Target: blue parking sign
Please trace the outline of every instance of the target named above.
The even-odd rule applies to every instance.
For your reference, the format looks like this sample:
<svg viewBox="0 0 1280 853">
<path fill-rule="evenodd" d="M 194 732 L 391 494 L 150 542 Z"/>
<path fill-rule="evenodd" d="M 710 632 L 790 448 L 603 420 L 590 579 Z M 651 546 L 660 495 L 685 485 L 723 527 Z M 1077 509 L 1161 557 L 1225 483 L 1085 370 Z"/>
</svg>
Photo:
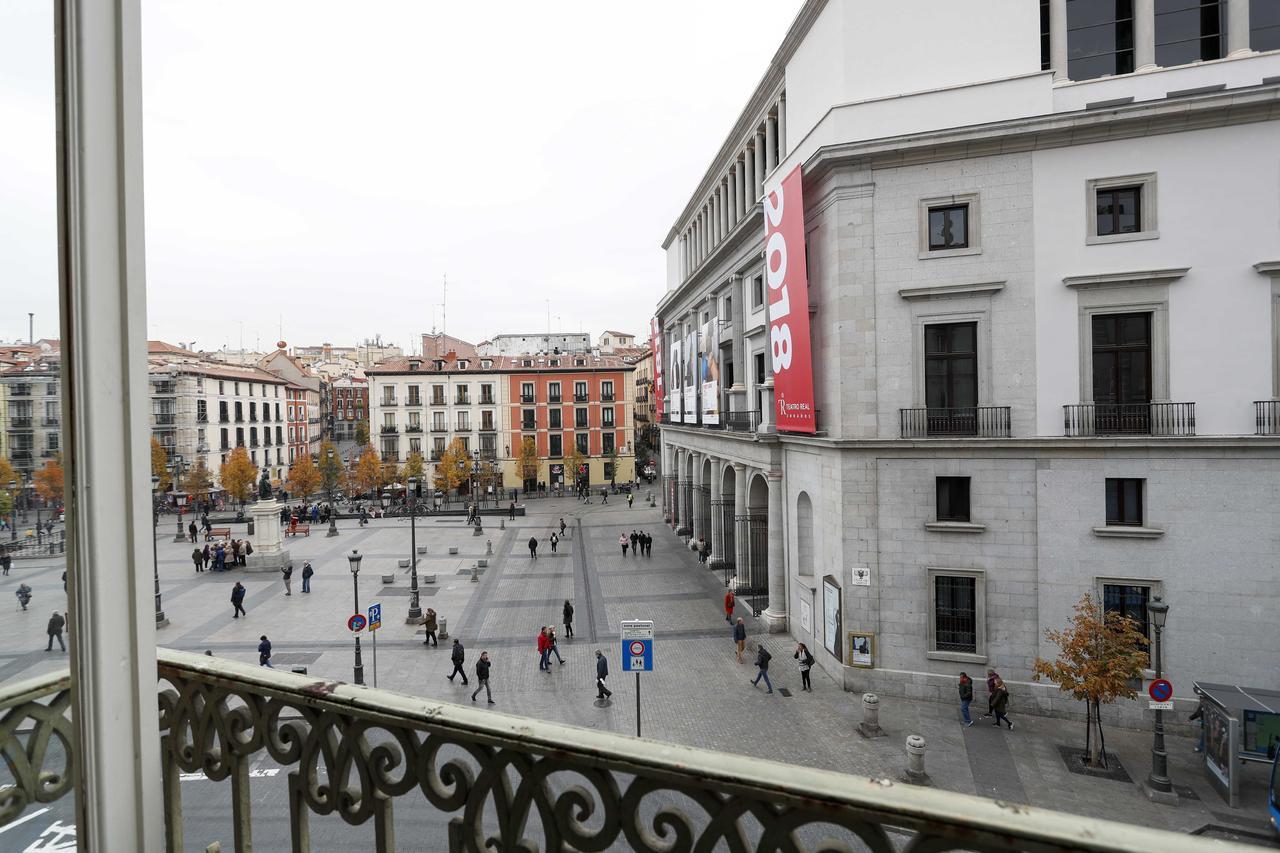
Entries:
<svg viewBox="0 0 1280 853">
<path fill-rule="evenodd" d="M 378 629 L 381 623 L 381 603 L 369 604 L 368 613 L 368 628 L 372 631 Z"/>
</svg>

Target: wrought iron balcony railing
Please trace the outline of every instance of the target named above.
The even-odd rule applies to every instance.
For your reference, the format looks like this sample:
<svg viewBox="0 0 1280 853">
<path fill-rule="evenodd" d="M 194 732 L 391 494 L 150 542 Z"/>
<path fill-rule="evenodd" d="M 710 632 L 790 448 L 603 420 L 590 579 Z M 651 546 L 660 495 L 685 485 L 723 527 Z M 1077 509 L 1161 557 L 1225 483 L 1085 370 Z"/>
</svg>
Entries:
<svg viewBox="0 0 1280 853">
<path fill-rule="evenodd" d="M 430 432 L 435 433 L 447 433 L 449 430 L 447 423 L 432 423 L 430 427 Z"/>
<path fill-rule="evenodd" d="M 1153 402 L 1130 404 L 1092 403 L 1064 405 L 1064 434 L 1072 437 L 1109 435 L 1195 436 L 1195 407 L 1194 403 Z"/>
<path fill-rule="evenodd" d="M 980 406 L 976 407 L 931 408 L 912 408 L 900 410 L 900 433 L 902 438 L 950 437 L 972 437 L 995 438 L 1010 436 L 1010 406 Z"/>
<path fill-rule="evenodd" d="M 423 428 L 420 424 L 416 425 L 410 424 L 412 425 L 407 426 L 405 430 L 406 433 L 423 433 Z"/>
<path fill-rule="evenodd" d="M 383 853 L 396 850 L 393 816 L 397 799 L 406 808 L 426 806 L 450 817 L 444 837 L 411 839 L 408 847 L 475 852 L 491 849 L 782 850 L 828 849 L 1037 851 L 1041 853 L 1218 850 L 1218 842 L 1143 826 L 1121 824 L 951 792 L 583 729 L 161 648 L 158 657 L 159 740 L 167 848 L 251 849 L 256 796 L 249 796 L 251 767 L 263 759 L 274 760 L 288 771 L 275 778 L 291 807 L 271 816 L 288 822 L 293 850 L 309 850 L 311 816 L 335 815 L 351 826 L 373 825 L 372 849 Z M 0 809 L 0 826 L 12 823 L 34 806 L 56 802 L 72 792 L 78 757 L 69 672 L 49 674 L 0 686 L 1 747 L 12 771 Z M 232 792 L 229 837 L 191 838 L 196 827 L 184 826 L 183 773 L 200 773 L 212 784 L 228 784 Z"/>
<path fill-rule="evenodd" d="M 12 430 L 23 430 L 30 429 L 32 425 L 32 418 L 28 417 L 12 417 L 9 422 L 9 428 Z"/>
<path fill-rule="evenodd" d="M 430 401 L 430 405 L 435 406 L 443 406 L 447 405 L 446 398 L 442 396 L 433 396 Z"/>
<path fill-rule="evenodd" d="M 1280 400 L 1263 400 L 1254 402 L 1256 427 L 1256 435 L 1280 435 Z"/>
<path fill-rule="evenodd" d="M 601 393 L 601 402 L 615 402 L 615 395 L 612 393 Z"/>
<path fill-rule="evenodd" d="M 531 394 L 521 394 L 521 404 L 531 404 L 535 403 L 535 395 Z"/>
<path fill-rule="evenodd" d="M 385 425 L 385 424 L 380 427 L 380 434 L 391 434 L 398 433 L 398 427 L 394 425 Z"/>
<path fill-rule="evenodd" d="M 749 410 L 747 411 L 731 411 L 722 413 L 723 424 L 726 429 L 734 431 L 754 431 L 759 427 L 759 410 Z M 661 423 L 669 423 L 669 415 L 663 414 Z"/>
<path fill-rule="evenodd" d="M 480 397 L 479 402 L 480 405 L 495 405 L 495 398 L 491 395 L 483 395 L 483 393 Z"/>
<path fill-rule="evenodd" d="M 574 402 L 588 402 L 588 395 L 585 393 L 574 393 Z"/>
</svg>

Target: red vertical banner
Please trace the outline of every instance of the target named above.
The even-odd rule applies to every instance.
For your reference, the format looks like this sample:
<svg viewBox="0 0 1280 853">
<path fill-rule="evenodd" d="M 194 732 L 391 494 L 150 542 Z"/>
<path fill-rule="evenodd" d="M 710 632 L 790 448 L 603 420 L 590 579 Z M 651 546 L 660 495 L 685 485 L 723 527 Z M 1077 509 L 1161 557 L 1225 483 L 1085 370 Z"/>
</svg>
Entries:
<svg viewBox="0 0 1280 853">
<path fill-rule="evenodd" d="M 796 166 L 779 184 L 766 188 L 763 206 L 766 230 L 766 276 L 769 325 L 769 347 L 774 383 L 774 403 L 777 430 L 812 434 L 816 432 L 804 225 L 804 213 L 801 166 Z"/>
<path fill-rule="evenodd" d="M 651 318 L 651 355 L 652 353 L 654 383 L 649 392 L 654 397 L 657 417 L 660 421 L 665 411 L 665 385 L 663 377 L 663 355 L 657 318 Z"/>
</svg>

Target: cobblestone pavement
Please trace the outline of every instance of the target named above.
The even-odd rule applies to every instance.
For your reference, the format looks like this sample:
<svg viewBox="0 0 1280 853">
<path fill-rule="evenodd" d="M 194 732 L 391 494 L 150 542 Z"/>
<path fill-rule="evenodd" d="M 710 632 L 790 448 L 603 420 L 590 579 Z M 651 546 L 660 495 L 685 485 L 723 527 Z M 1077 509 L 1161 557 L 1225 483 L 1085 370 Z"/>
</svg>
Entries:
<svg viewBox="0 0 1280 853">
<path fill-rule="evenodd" d="M 1138 786 L 1150 767 L 1150 734 L 1110 729 L 1107 738 L 1133 782 L 1102 780 L 1068 772 L 1058 747 L 1080 745 L 1083 727 L 1054 719 L 1017 716 L 1014 684 L 1013 732 L 997 730 L 981 719 L 971 728 L 961 727 L 956 706 L 881 696 L 881 723 L 888 736 L 870 740 L 859 737 L 860 700 L 815 668 L 813 693 L 802 693 L 789 638 L 758 633 L 763 627 L 740 607 L 753 639 L 772 650 L 774 694 L 750 684 L 755 667 L 735 662 L 730 634 L 721 610 L 722 578 L 704 568 L 644 502 L 582 505 L 570 499 L 534 501 L 515 521 L 485 518 L 484 534 L 476 537 L 460 518 L 419 519 L 416 542 L 427 547 L 418 570 L 437 579 L 422 586 L 422 608 L 433 607 L 466 646 L 468 676 L 481 650 L 490 652 L 495 706 L 502 711 L 634 735 L 636 727 L 635 679 L 621 672 L 619 620 L 649 618 L 656 622 L 655 672 L 641 676 L 641 723 L 646 737 L 863 775 L 900 779 L 905 772 L 904 740 L 910 734 L 923 734 L 928 745 L 927 767 L 932 783 L 941 788 L 1185 832 L 1214 824 L 1265 831 L 1265 768 L 1246 766 L 1242 809 L 1231 811 L 1208 785 L 1189 739 L 1168 737 L 1171 776 L 1185 796 L 1177 808 L 1150 804 Z M 353 584 L 346 556 L 355 547 L 364 555 L 359 581 L 361 605 L 381 601 L 384 622 L 377 636 L 377 685 L 446 701 L 469 702 L 470 690 L 449 682 L 449 641 L 424 649 L 421 627 L 407 624 L 409 572 L 397 564 L 410 556 L 409 520 L 391 518 L 359 528 L 347 522 L 336 539 L 317 534 L 287 541 L 296 567 L 291 597 L 276 573 L 193 573 L 189 545 L 159 539 L 164 608 L 171 624 L 160 632 L 161 644 L 254 662 L 259 634 L 272 637 L 278 667 L 304 665 L 315 676 L 352 680 L 353 642 L 344 625 L 352 610 Z M 22 561 L 0 585 L 13 610 L 0 627 L 0 678 L 7 680 L 66 665 L 61 653 L 44 651 L 44 626 L 52 607 L 63 605 L 59 562 Z M 537 669 L 536 634 L 545 624 L 557 624 L 564 661 L 545 673 Z M 606 709 L 593 705 L 595 648 L 609 655 L 613 701 Z M 616 538 L 636 528 L 655 536 L 652 557 L 622 556 Z M 228 596 L 235 579 L 245 583 L 247 617 L 233 620 Z M 564 637 L 560 614 L 565 597 L 576 605 L 575 638 Z M 21 580 L 36 591 L 29 613 L 19 612 L 12 594 Z M 300 593 L 301 560 L 310 558 L 316 570 L 310 595 Z M 362 641 L 366 683 L 374 681 L 374 648 L 367 633 Z M 554 554 L 547 539 L 562 517 L 569 533 Z M 486 556 L 490 563 L 473 583 L 470 567 Z M 530 559 L 526 542 L 532 535 L 539 539 L 538 559 Z"/>
</svg>

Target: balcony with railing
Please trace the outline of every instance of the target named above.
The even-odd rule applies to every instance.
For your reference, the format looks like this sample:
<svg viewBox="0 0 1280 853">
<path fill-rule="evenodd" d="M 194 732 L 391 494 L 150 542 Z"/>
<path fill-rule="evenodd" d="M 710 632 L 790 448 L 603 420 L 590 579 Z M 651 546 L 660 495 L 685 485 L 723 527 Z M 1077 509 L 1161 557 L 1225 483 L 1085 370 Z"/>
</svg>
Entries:
<svg viewBox="0 0 1280 853">
<path fill-rule="evenodd" d="M 601 402 L 611 403 L 615 401 L 615 397 L 614 393 L 610 392 L 607 393 L 603 392 L 601 394 Z"/>
<path fill-rule="evenodd" d="M 383 424 L 380 428 L 380 434 L 395 434 L 399 432 L 399 430 L 397 426 L 393 424 Z"/>
<path fill-rule="evenodd" d="M 11 417 L 9 420 L 9 430 L 31 430 L 33 419 L 28 416 L 26 417 Z"/>
<path fill-rule="evenodd" d="M 431 398 L 430 405 L 435 406 L 443 406 L 447 405 L 446 398 L 442 395 L 433 395 Z"/>
<path fill-rule="evenodd" d="M 548 399 L 549 404 L 558 404 L 562 403 L 562 396 L 559 394 L 549 394 Z"/>
<path fill-rule="evenodd" d="M 1010 437 L 1010 406 L 978 406 L 977 407 L 921 408 L 900 409 L 900 434 L 902 438 L 960 437 L 1005 438 Z"/>
<path fill-rule="evenodd" d="M 493 462 L 497 460 L 497 455 L 496 448 L 482 448 L 479 449 L 479 458 L 483 461 Z"/>
<path fill-rule="evenodd" d="M 481 394 L 479 401 L 480 405 L 495 405 L 495 398 L 490 394 Z"/>
<path fill-rule="evenodd" d="M 1256 431 L 1256 435 L 1280 435 L 1280 400 L 1273 400 L 1254 401 Z"/>
<path fill-rule="evenodd" d="M 536 399 L 534 394 L 522 394 L 520 400 L 522 404 L 530 405 L 535 403 Z"/>
<path fill-rule="evenodd" d="M 55 428 L 61 425 L 60 417 L 46 415 L 41 420 L 41 426 L 48 428 Z"/>
<path fill-rule="evenodd" d="M 59 457 L 61 451 L 55 447 L 53 448 L 47 448 L 42 451 L 41 456 L 46 459 Z"/>
<path fill-rule="evenodd" d="M 456 395 L 455 400 L 455 405 L 470 405 L 470 399 L 469 395 L 460 393 Z"/>
<path fill-rule="evenodd" d="M 521 425 L 521 429 L 523 430 L 532 432 L 536 430 L 536 425 L 534 421 L 530 420 L 524 420 Z"/>
<path fill-rule="evenodd" d="M 756 410 L 747 410 L 743 411 L 728 411 L 721 414 L 724 428 L 731 431 L 746 432 L 753 432 L 758 428 L 760 412 Z M 665 424 L 670 422 L 668 414 L 664 413 L 660 421 Z"/>
<path fill-rule="evenodd" d="M 176 413 L 172 412 L 157 412 L 154 415 L 156 425 L 162 427 L 176 425 Z"/>
<path fill-rule="evenodd" d="M 448 433 L 448 425 L 444 422 L 433 422 L 430 427 L 430 432 L 435 433 Z"/>
<path fill-rule="evenodd" d="M 9 397 L 28 397 L 32 396 L 32 385 L 28 384 L 14 384 L 9 387 L 8 394 Z"/>
<path fill-rule="evenodd" d="M 1101 853 L 1214 850 L 1222 842 L 1007 803 L 966 794 L 637 738 L 490 711 L 163 648 L 157 652 L 158 753 L 168 849 L 251 849 L 254 829 L 265 819 L 285 821 L 293 850 L 308 850 L 313 821 L 332 815 L 351 826 L 369 826 L 368 849 L 499 850 L 719 849 L 738 850 L 980 850 Z M 10 825 L 72 794 L 83 751 L 76 743 L 70 672 L 62 670 L 0 686 L 4 755 L 18 757 L 0 825 Z M 397 848 L 393 816 L 426 808 L 442 817 L 428 824 L 436 834 L 416 837 Z M 226 824 L 190 820 L 204 810 L 214 785 L 231 794 Z M 251 769 L 270 761 L 286 771 L 255 782 L 250 796 Z M 201 774 L 203 788 L 180 783 L 184 774 Z M 266 794 L 275 785 L 287 809 Z"/>
<path fill-rule="evenodd" d="M 172 396 L 176 394 L 177 388 L 177 382 L 173 380 L 165 380 L 161 381 L 156 381 L 152 383 L 152 394 L 158 396 Z"/>
<path fill-rule="evenodd" d="M 423 432 L 423 428 L 421 424 L 411 424 L 406 427 L 405 432 L 408 433 L 417 433 L 419 434 Z"/>
<path fill-rule="evenodd" d="M 1088 403 L 1064 405 L 1064 430 L 1066 436 L 1074 437 L 1131 435 L 1138 436 L 1169 437 L 1195 436 L 1195 402 L 1153 402 L 1148 403 Z"/>
<path fill-rule="evenodd" d="M 389 398 L 385 397 L 380 400 L 380 407 L 394 407 L 398 405 L 396 398 Z"/>
<path fill-rule="evenodd" d="M 479 427 L 479 433 L 494 433 L 497 431 L 496 424 L 491 421 L 482 421 Z"/>
<path fill-rule="evenodd" d="M 574 393 L 574 402 L 581 403 L 588 401 L 588 393 Z"/>
<path fill-rule="evenodd" d="M 415 407 L 419 407 L 423 405 L 423 398 L 419 395 L 411 394 L 406 403 L 407 406 Z"/>
</svg>

